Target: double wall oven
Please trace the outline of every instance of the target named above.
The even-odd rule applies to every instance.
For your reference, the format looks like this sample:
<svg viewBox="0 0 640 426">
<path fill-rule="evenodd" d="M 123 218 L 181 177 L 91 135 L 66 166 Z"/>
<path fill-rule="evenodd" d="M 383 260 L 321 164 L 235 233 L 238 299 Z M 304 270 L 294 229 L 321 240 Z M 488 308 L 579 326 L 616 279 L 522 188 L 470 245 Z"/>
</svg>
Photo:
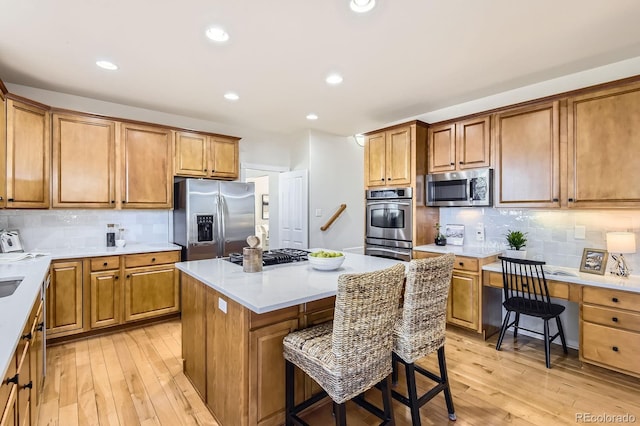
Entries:
<svg viewBox="0 0 640 426">
<path fill-rule="evenodd" d="M 366 227 L 365 254 L 370 255 L 398 259 L 407 261 L 411 259 L 412 243 L 412 214 L 413 192 L 411 187 L 405 188 L 385 188 L 366 190 Z"/>
</svg>

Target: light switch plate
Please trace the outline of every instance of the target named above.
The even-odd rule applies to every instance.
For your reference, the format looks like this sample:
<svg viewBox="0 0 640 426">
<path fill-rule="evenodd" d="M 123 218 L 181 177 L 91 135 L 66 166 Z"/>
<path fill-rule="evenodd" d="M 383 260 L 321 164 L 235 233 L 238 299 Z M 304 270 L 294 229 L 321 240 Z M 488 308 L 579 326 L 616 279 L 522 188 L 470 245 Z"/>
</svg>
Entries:
<svg viewBox="0 0 640 426">
<path fill-rule="evenodd" d="M 321 217 L 322 215 L 322 209 L 315 209 L 315 216 L 317 217 Z"/>
<path fill-rule="evenodd" d="M 580 225 L 575 225 L 574 230 L 574 238 L 576 239 L 580 239 L 584 240 L 586 237 L 586 226 Z"/>
<path fill-rule="evenodd" d="M 222 312 L 226 314 L 227 312 L 227 303 L 225 299 L 219 298 L 218 301 L 218 307 Z"/>
</svg>

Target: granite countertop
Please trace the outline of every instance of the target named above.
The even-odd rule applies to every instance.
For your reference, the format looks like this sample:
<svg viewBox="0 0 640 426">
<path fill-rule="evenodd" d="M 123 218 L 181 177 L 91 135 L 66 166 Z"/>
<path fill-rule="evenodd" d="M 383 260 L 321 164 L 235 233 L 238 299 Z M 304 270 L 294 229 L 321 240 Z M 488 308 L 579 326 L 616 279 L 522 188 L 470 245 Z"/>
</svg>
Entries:
<svg viewBox="0 0 640 426">
<path fill-rule="evenodd" d="M 412 247 L 413 250 L 435 253 L 440 253 L 444 254 L 448 253 L 452 253 L 456 255 L 477 258 L 483 258 L 502 254 L 505 250 L 494 246 L 468 245 L 457 246 L 453 245 L 439 246 L 433 244 Z"/>
<path fill-rule="evenodd" d="M 308 261 L 304 261 L 263 267 L 263 272 L 245 273 L 242 266 L 234 264 L 223 259 L 212 259 L 177 263 L 175 267 L 256 313 L 264 313 L 336 295 L 337 291 L 338 276 L 347 273 L 361 273 L 383 269 L 398 263 L 404 263 L 397 260 L 347 253 L 345 260 L 341 267 L 332 271 L 324 271 L 313 269 Z"/>
<path fill-rule="evenodd" d="M 588 286 L 606 288 L 640 293 L 640 276 L 632 275 L 627 278 L 622 278 L 611 274 L 601 275 L 583 273 L 575 268 L 561 267 L 550 265 L 544 265 L 546 279 L 556 281 L 578 284 Z M 488 271 L 502 273 L 502 267 L 500 262 L 495 262 L 483 266 L 482 269 Z"/>
</svg>

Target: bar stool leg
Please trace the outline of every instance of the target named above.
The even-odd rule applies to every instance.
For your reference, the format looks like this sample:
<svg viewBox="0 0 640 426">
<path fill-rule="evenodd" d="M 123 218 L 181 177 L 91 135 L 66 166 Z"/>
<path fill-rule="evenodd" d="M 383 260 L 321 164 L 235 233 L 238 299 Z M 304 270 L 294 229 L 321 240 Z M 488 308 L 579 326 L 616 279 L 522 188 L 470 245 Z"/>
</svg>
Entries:
<svg viewBox="0 0 640 426">
<path fill-rule="evenodd" d="M 398 381 L 398 358 L 396 354 L 392 352 L 392 384 L 393 386 L 397 385 Z"/>
<path fill-rule="evenodd" d="M 294 364 L 287 360 L 286 359 L 285 378 L 285 384 L 286 388 L 285 397 L 285 426 L 293 426 L 294 424 L 291 415 L 294 405 Z"/>
<path fill-rule="evenodd" d="M 338 404 L 334 402 L 333 404 L 335 420 L 335 425 L 338 426 L 346 426 L 346 403 L 344 403 Z"/>
<path fill-rule="evenodd" d="M 407 386 L 408 392 L 408 397 L 409 401 L 412 420 L 412 426 L 421 426 L 421 422 L 420 417 L 416 384 L 415 369 L 414 363 L 406 363 L 405 365 Z"/>
<path fill-rule="evenodd" d="M 391 377 L 387 376 L 381 383 L 381 389 L 383 402 L 385 422 L 382 424 L 389 425 L 395 425 L 395 420 L 393 410 L 393 406 L 391 390 Z"/>
<path fill-rule="evenodd" d="M 549 326 L 548 321 L 546 318 L 544 321 L 544 336 L 545 350 L 546 368 L 551 368 L 550 363 L 550 351 L 549 330 Z"/>
<path fill-rule="evenodd" d="M 446 361 L 445 357 L 444 346 L 438 349 L 438 357 L 440 372 L 441 383 L 444 385 L 444 394 L 448 412 L 448 416 L 450 420 L 454 421 L 457 419 L 453 403 L 452 397 L 448 380 L 448 375 L 446 365 Z"/>
</svg>

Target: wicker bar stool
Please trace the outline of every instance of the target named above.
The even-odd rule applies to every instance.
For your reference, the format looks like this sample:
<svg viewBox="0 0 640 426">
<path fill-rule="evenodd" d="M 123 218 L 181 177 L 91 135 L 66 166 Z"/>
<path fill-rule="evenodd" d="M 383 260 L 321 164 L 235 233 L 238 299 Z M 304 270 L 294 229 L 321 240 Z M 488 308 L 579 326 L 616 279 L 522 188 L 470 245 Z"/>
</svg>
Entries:
<svg viewBox="0 0 640 426">
<path fill-rule="evenodd" d="M 411 408 L 412 426 L 421 426 L 419 408 L 443 390 L 450 420 L 456 420 L 453 402 L 448 381 L 444 350 L 447 302 L 455 257 L 452 253 L 437 257 L 410 261 L 404 295 L 404 304 L 394 331 L 393 382 L 397 384 L 397 361 L 405 365 L 408 397 L 392 390 L 393 397 Z M 437 351 L 439 364 L 440 376 L 415 365 L 415 361 L 428 355 Z M 418 398 L 416 386 L 416 371 L 436 382 L 437 385 Z"/>
<path fill-rule="evenodd" d="M 383 419 L 383 425 L 394 425 L 390 386 L 392 369 L 391 358 L 393 343 L 393 328 L 398 312 L 398 303 L 405 275 L 405 265 L 399 264 L 380 271 L 358 274 L 343 274 L 338 279 L 338 288 L 335 306 L 334 321 L 290 333 L 283 341 L 286 364 L 286 425 L 307 425 L 298 417 L 298 413 L 328 395 L 334 400 L 335 425 L 346 425 L 345 403 L 379 383 L 383 389 L 384 411 L 374 409 L 375 414 Z M 295 406 L 294 401 L 294 364 L 317 382 L 325 391 Z"/>
</svg>

